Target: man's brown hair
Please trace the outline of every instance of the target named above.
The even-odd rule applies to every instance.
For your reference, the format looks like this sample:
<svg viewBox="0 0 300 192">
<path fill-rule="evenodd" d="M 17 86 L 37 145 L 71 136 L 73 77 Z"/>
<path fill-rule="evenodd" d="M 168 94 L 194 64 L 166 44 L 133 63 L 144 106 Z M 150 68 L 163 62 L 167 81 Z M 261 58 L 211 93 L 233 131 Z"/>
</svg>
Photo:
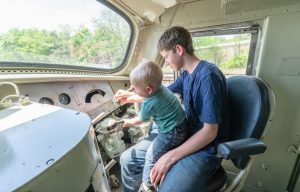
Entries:
<svg viewBox="0 0 300 192">
<path fill-rule="evenodd" d="M 193 55 L 194 53 L 194 49 L 193 47 L 191 33 L 186 29 L 182 27 L 176 26 L 166 30 L 162 35 L 159 40 L 157 47 L 158 52 L 160 52 L 163 50 L 164 50 L 168 51 L 172 49 L 175 51 L 175 47 L 176 45 L 180 45 L 183 46 L 188 54 Z"/>
</svg>

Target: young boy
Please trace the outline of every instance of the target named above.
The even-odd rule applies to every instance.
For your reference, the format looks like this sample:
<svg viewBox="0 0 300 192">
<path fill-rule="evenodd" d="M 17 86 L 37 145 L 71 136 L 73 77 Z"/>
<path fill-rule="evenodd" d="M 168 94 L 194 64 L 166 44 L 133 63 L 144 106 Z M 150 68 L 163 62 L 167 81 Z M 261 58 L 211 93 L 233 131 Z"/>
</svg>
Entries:
<svg viewBox="0 0 300 192">
<path fill-rule="evenodd" d="M 144 166 L 142 182 L 143 182 L 143 188 L 147 191 L 152 186 L 150 178 L 150 171 L 158 159 L 165 153 L 181 144 L 185 141 L 187 134 L 187 124 L 184 111 L 174 94 L 162 85 L 162 81 L 163 75 L 160 67 L 152 62 L 146 62 L 137 66 L 130 74 L 130 82 L 136 94 L 141 97 L 145 98 L 142 104 L 140 113 L 137 117 L 130 119 L 124 119 L 124 127 L 140 124 L 143 122 L 148 121 L 152 117 L 159 129 L 159 134 L 153 141 L 147 150 L 145 166 Z"/>
</svg>

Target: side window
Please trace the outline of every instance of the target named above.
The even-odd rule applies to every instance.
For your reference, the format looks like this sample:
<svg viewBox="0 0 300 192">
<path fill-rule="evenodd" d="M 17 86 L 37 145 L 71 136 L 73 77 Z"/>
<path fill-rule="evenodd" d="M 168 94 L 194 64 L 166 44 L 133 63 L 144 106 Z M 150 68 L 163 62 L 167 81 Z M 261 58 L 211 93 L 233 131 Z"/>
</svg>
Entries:
<svg viewBox="0 0 300 192">
<path fill-rule="evenodd" d="M 200 58 L 211 62 L 216 64 L 222 70 L 225 75 L 245 75 L 243 74 L 251 75 L 252 71 L 253 61 L 254 55 L 254 51 L 256 43 L 257 42 L 252 40 L 256 38 L 257 34 L 257 30 L 252 28 L 244 29 L 236 30 L 238 29 L 230 30 L 232 29 L 209 31 L 193 32 L 193 45 L 195 50 L 195 54 Z"/>
<path fill-rule="evenodd" d="M 166 64 L 168 63 L 164 62 L 161 67 L 162 67 L 163 75 L 163 79 L 162 84 L 166 86 L 167 86 L 172 83 L 175 79 L 176 75 L 175 77 L 176 73 L 175 75 L 176 72 L 168 65 Z"/>
<path fill-rule="evenodd" d="M 12 65 L 16 63 L 22 63 L 29 66 L 33 64 L 45 65 L 49 64 L 64 65 L 66 69 L 72 66 L 89 67 L 109 70 L 117 68 L 122 64 L 127 52 L 130 42 L 132 34 L 131 24 L 125 16 L 111 8 L 95 0 L 78 0 L 74 1 L 70 0 L 58 1 L 47 0 L 41 1 L 36 0 L 20 1 L 13 0 L 1 4 L 0 9 L 0 62 Z"/>
</svg>

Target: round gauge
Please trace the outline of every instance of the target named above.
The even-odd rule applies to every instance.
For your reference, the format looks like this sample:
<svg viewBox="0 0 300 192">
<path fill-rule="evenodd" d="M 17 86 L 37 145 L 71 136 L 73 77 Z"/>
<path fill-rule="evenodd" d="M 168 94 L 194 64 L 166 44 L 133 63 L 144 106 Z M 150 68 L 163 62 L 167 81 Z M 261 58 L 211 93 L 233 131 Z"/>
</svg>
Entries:
<svg viewBox="0 0 300 192">
<path fill-rule="evenodd" d="M 71 99 L 69 95 L 65 93 L 63 93 L 59 95 L 59 102 L 64 105 L 68 105 L 71 101 Z"/>
<path fill-rule="evenodd" d="M 51 99 L 47 97 L 43 97 L 39 99 L 39 103 L 51 105 L 54 105 L 54 101 Z"/>
</svg>

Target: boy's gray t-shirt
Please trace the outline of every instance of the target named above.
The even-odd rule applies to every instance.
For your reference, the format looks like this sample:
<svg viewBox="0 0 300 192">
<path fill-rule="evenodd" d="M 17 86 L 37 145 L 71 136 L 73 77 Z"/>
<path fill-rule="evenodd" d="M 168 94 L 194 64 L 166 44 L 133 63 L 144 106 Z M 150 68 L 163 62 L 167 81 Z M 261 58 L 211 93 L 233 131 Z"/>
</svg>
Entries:
<svg viewBox="0 0 300 192">
<path fill-rule="evenodd" d="M 150 97 L 145 99 L 141 106 L 141 110 L 139 115 L 141 120 L 144 121 L 148 121 L 152 117 L 154 118 L 153 119 L 157 125 L 161 133 L 165 133 L 171 130 L 176 126 L 180 124 L 184 121 L 185 117 L 185 111 L 184 111 L 175 95 L 167 88 L 163 86 L 161 86 L 159 90 L 153 95 Z"/>
</svg>

